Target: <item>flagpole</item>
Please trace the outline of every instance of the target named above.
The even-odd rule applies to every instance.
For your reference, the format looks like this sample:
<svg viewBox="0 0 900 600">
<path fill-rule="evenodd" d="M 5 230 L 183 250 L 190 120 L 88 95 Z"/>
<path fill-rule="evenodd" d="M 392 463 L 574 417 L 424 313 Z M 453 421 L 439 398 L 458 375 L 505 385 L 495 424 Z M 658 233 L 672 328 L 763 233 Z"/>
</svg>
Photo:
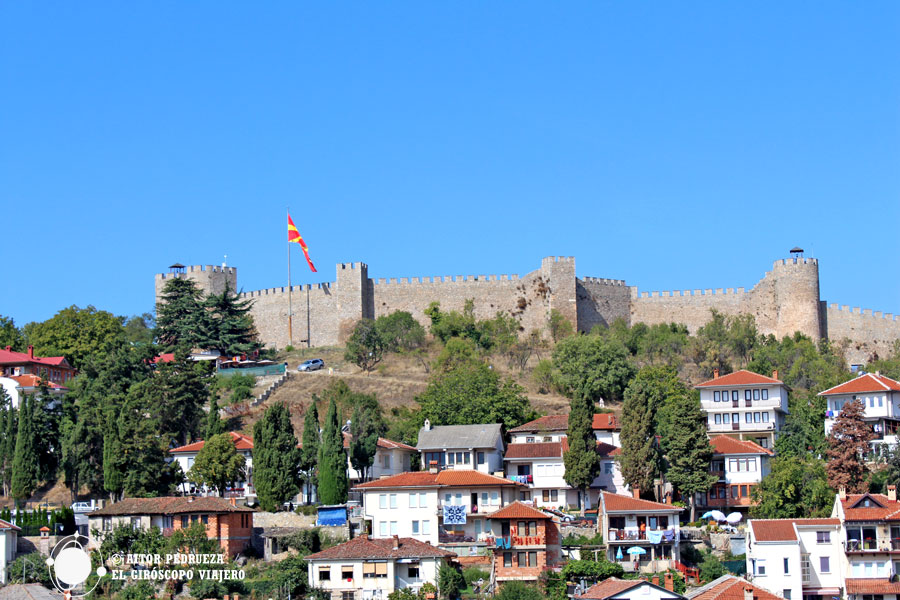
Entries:
<svg viewBox="0 0 900 600">
<path fill-rule="evenodd" d="M 288 271 L 289 305 L 288 323 L 289 335 L 289 345 L 293 346 L 292 325 L 292 295 L 290 249 L 290 240 L 288 236 L 287 248 L 288 250 Z M 289 218 L 289 206 L 287 212 Z"/>
</svg>

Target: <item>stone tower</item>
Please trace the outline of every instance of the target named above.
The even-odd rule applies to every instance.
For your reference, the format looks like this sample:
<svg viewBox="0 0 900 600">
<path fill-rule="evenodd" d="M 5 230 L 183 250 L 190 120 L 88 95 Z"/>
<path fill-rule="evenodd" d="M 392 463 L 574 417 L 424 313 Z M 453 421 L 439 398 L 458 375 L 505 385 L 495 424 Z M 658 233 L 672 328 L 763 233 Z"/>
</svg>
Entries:
<svg viewBox="0 0 900 600">
<path fill-rule="evenodd" d="M 556 309 L 570 322 L 573 328 L 577 330 L 578 324 L 575 264 L 575 257 L 546 257 L 542 259 L 541 272 L 544 279 L 549 279 L 550 293 L 549 291 L 547 314 L 545 318 L 549 318 L 550 311 Z"/>
<path fill-rule="evenodd" d="M 798 330 L 814 340 L 824 337 L 820 314 L 819 279 L 817 259 L 811 258 L 796 257 L 777 261 L 773 265 L 775 323 L 774 330 L 776 338 L 793 335 Z"/>
<path fill-rule="evenodd" d="M 220 294 L 224 291 L 227 282 L 230 289 L 237 292 L 237 276 L 235 267 L 218 266 L 208 265 L 204 266 L 198 265 L 186 266 L 177 263 L 169 267 L 169 273 L 159 273 L 155 275 L 155 304 L 159 302 L 161 293 L 166 284 L 170 279 L 177 278 L 191 279 L 205 295 Z"/>
<path fill-rule="evenodd" d="M 370 292 L 367 265 L 361 262 L 339 263 L 336 270 L 336 279 L 334 287 L 336 316 L 338 323 L 338 336 L 341 344 L 346 341 L 358 321 L 363 318 L 374 318 L 371 309 L 371 303 L 368 297 Z"/>
</svg>

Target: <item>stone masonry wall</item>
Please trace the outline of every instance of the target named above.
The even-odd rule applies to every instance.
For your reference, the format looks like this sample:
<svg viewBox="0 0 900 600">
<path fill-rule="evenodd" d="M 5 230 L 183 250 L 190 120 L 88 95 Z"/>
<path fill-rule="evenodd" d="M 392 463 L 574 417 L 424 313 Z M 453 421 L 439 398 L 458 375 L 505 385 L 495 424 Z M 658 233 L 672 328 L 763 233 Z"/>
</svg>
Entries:
<svg viewBox="0 0 900 600">
<path fill-rule="evenodd" d="M 874 312 L 870 309 L 852 308 L 846 305 L 831 304 L 823 309 L 825 324 L 829 339 L 840 344 L 844 340 L 851 340 L 845 350 L 845 356 L 850 364 L 864 364 L 877 358 L 885 358 L 891 356 L 895 342 L 900 339 L 900 319 L 890 313 Z"/>
<path fill-rule="evenodd" d="M 155 275 L 155 297 L 157 302 L 164 286 L 171 278 L 186 278 L 194 281 L 198 287 L 205 295 L 214 294 L 221 294 L 224 290 L 226 282 L 232 290 L 237 290 L 237 278 L 236 267 L 223 267 L 211 265 L 194 265 L 185 268 L 185 273 L 164 273 Z"/>
</svg>

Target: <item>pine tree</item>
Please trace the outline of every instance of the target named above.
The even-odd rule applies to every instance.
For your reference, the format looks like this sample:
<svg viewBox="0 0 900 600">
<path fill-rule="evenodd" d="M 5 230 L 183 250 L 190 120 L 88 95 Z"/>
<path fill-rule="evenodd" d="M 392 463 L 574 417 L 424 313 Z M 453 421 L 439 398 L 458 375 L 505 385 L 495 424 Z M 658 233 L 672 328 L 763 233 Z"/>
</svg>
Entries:
<svg viewBox="0 0 900 600">
<path fill-rule="evenodd" d="M 124 484 L 124 477 L 121 446 L 117 422 L 113 414 L 108 414 L 104 428 L 103 443 L 103 482 L 104 488 L 109 494 L 110 500 L 114 502 L 120 500 Z"/>
<path fill-rule="evenodd" d="M 706 419 L 701 409 L 699 397 L 695 395 L 684 394 L 679 398 L 671 398 L 671 419 L 665 445 L 668 450 L 667 456 L 669 465 L 667 472 L 668 479 L 676 489 L 689 499 L 691 512 L 691 521 L 695 521 L 695 497 L 697 493 L 707 491 L 718 478 L 709 471 L 713 450 L 706 433 Z"/>
<path fill-rule="evenodd" d="M 199 436 L 205 427 L 202 423 L 203 417 L 203 407 L 210 396 L 209 383 L 211 378 L 207 365 L 191 360 L 186 350 L 180 349 L 175 352 L 175 360 L 160 365 L 154 377 L 150 378 L 151 388 L 147 393 L 153 398 L 154 414 L 158 418 L 161 428 L 161 433 L 167 436 L 166 444 L 171 442 L 178 446 L 186 444 Z"/>
<path fill-rule="evenodd" d="M 302 436 L 302 448 L 300 454 L 299 468 L 305 479 L 307 493 L 306 498 L 307 504 L 311 503 L 312 497 L 312 487 L 317 483 L 317 473 L 318 455 L 320 443 L 319 434 L 319 418 L 315 401 L 312 401 L 304 417 L 304 426 Z"/>
<path fill-rule="evenodd" d="M 254 426 L 254 447 L 253 452 L 254 484 L 262 511 L 275 511 L 285 502 L 299 492 L 299 476 L 298 472 L 299 454 L 297 442 L 287 409 L 284 404 L 278 403 L 269 407 L 261 418 Z"/>
<path fill-rule="evenodd" d="M 11 495 L 19 502 L 25 501 L 37 487 L 40 468 L 39 462 L 35 447 L 34 430 L 32 421 L 34 414 L 32 406 L 34 400 L 23 394 L 20 405 L 18 429 L 16 439 L 11 486 Z"/>
<path fill-rule="evenodd" d="M 334 399 L 329 404 L 324 424 L 318 458 L 318 493 L 319 501 L 324 504 L 342 504 L 346 502 L 349 489 L 349 482 L 347 474 L 348 459 L 343 447 L 343 437 Z"/>
<path fill-rule="evenodd" d="M 866 475 L 867 471 L 865 460 L 871 449 L 869 444 L 876 436 L 870 425 L 863 420 L 865 408 L 861 400 L 853 400 L 843 406 L 827 438 L 827 458 L 826 470 L 829 486 L 833 489 L 838 490 L 843 487 L 850 493 L 862 493 L 867 491 Z"/>
<path fill-rule="evenodd" d="M 383 432 L 379 430 L 379 419 L 373 417 L 371 409 L 357 406 L 354 410 L 351 419 L 350 461 L 352 465 L 361 475 L 364 481 L 367 480 L 374 462 L 379 437 Z"/>
<path fill-rule="evenodd" d="M 214 294 L 207 297 L 202 304 L 206 313 L 200 333 L 200 345 L 208 349 L 217 350 L 222 356 L 233 356 L 251 352 L 259 348 L 258 336 L 251 313 L 252 300 L 241 300 L 227 282 L 222 294 Z"/>
<path fill-rule="evenodd" d="M 219 408 L 217 400 L 217 395 L 213 393 L 210 399 L 209 412 L 207 420 L 205 435 L 204 439 L 208 441 L 213 437 L 226 432 L 226 425 L 219 415 Z"/>
<path fill-rule="evenodd" d="M 584 500 L 581 509 L 587 508 L 588 500 L 588 492 L 591 484 L 600 473 L 601 465 L 600 459 L 596 449 L 596 439 L 593 433 L 592 426 L 594 407 L 582 384 L 575 392 L 570 404 L 567 437 L 569 449 L 564 453 L 565 480 L 571 486 L 582 491 Z"/>
<path fill-rule="evenodd" d="M 171 351 L 178 347 L 194 348 L 200 338 L 200 333 L 206 326 L 206 315 L 202 301 L 202 292 L 192 280 L 184 278 L 174 278 L 167 282 L 160 295 L 160 301 L 157 305 L 156 336 L 158 344 L 166 351 Z"/>
<path fill-rule="evenodd" d="M 645 491 L 655 489 L 655 479 L 660 476 L 662 457 L 656 434 L 656 414 L 659 404 L 651 378 L 646 375 L 646 371 L 642 370 L 628 386 L 625 391 L 621 419 L 620 441 L 622 449 L 619 461 L 623 479 L 632 489 Z"/>
</svg>

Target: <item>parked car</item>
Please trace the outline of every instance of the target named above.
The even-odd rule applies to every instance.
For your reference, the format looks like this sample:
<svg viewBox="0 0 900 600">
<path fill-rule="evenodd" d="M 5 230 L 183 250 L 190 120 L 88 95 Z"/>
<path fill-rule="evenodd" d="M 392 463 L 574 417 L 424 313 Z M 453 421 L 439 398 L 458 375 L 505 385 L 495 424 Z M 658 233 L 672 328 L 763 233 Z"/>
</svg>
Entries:
<svg viewBox="0 0 900 600">
<path fill-rule="evenodd" d="M 324 368 L 325 365 L 323 359 L 309 359 L 300 364 L 297 368 L 297 370 L 302 372 L 318 370 Z"/>
<path fill-rule="evenodd" d="M 85 502 L 76 502 L 71 505 L 73 512 L 78 513 L 85 513 L 90 512 L 95 509 L 90 502 Z"/>
</svg>

